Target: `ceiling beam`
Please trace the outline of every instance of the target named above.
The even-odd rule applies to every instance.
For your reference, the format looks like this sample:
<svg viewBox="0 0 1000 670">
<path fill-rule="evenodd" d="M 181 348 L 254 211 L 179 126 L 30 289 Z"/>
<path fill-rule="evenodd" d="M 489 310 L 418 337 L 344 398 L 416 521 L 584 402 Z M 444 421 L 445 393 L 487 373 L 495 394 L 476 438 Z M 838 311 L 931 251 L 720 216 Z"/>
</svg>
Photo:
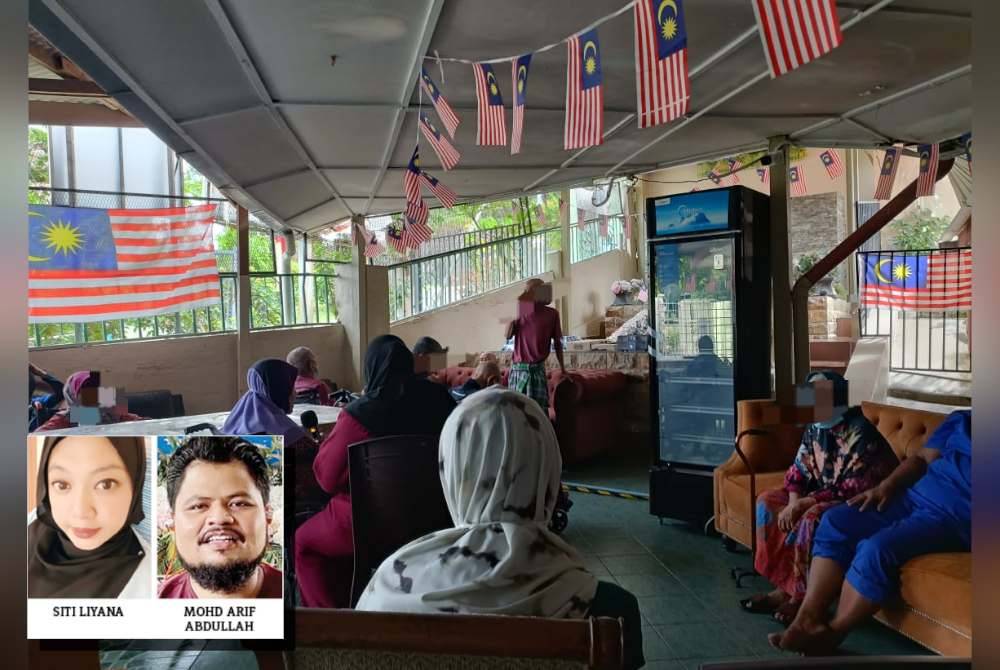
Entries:
<svg viewBox="0 0 1000 670">
<path fill-rule="evenodd" d="M 29 55 L 53 73 L 67 79 L 73 79 L 83 81 L 90 81 L 89 77 L 74 63 L 60 53 L 53 47 L 47 48 L 37 43 L 33 39 L 29 39 L 28 51 Z M 36 31 L 33 33 L 41 39 L 41 35 Z"/>
<path fill-rule="evenodd" d="M 62 5 L 60 0 L 40 0 L 48 10 L 58 18 L 94 55 L 98 59 L 122 81 L 135 96 L 173 132 L 191 147 L 210 169 L 224 179 L 225 183 L 217 186 L 221 189 L 237 183 L 185 129 L 177 123 L 163 107 L 150 95 L 133 75 L 95 39 L 77 19 Z M 254 210 L 262 212 L 277 221 L 282 220 L 248 194 L 244 193 L 247 201 L 254 205 Z"/>
<path fill-rule="evenodd" d="M 267 109 L 275 124 L 291 146 L 300 156 L 306 165 L 351 214 L 355 213 L 341 197 L 338 190 L 331 180 L 318 169 L 312 157 L 301 140 L 290 127 L 278 108 L 274 105 L 273 100 L 251 58 L 219 0 L 204 0 L 209 12 L 214 18 L 226 41 L 259 99 Z"/>
<path fill-rule="evenodd" d="M 417 80 L 419 67 L 422 63 L 423 57 L 429 47 L 431 39 L 445 0 L 429 0 L 427 11 L 419 35 L 416 48 L 413 53 L 399 98 L 399 107 L 397 111 L 385 145 L 381 166 L 372 186 L 371 193 L 362 213 L 367 215 L 373 200 L 381 185 L 387 171 L 399 137 L 406 114 L 402 111 L 408 105 L 415 84 Z"/>
<path fill-rule="evenodd" d="M 771 77 L 769 68 L 760 73 L 706 106 L 697 112 L 688 116 L 681 122 L 673 125 L 652 141 L 629 155 L 610 170 L 606 171 L 605 176 L 610 176 L 630 161 L 707 113 L 762 81 Z M 876 12 L 892 3 L 894 0 L 881 0 L 842 23 L 841 30 L 845 31 Z M 751 34 L 749 30 L 740 37 Z M 715 57 L 709 57 L 710 61 Z"/>
<path fill-rule="evenodd" d="M 880 108 L 888 104 L 962 77 L 971 74 L 972 68 L 971 64 L 953 70 L 866 104 L 850 110 L 836 117 L 813 124 L 791 134 L 790 139 L 797 139 L 842 122 L 851 121 L 855 117 Z"/>
<path fill-rule="evenodd" d="M 37 94 L 78 97 L 111 98 L 108 94 L 94 82 L 71 79 L 52 79 L 28 78 L 28 94 Z"/>
</svg>

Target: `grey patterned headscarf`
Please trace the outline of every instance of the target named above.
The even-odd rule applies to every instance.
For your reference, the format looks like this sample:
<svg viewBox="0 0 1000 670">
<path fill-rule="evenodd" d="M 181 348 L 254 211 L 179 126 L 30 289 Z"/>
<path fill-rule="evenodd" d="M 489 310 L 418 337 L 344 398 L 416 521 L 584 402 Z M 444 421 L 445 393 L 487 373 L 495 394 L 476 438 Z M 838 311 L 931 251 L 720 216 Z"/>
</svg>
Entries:
<svg viewBox="0 0 1000 670">
<path fill-rule="evenodd" d="M 587 613 L 597 588 L 597 579 L 585 569 L 577 552 L 547 528 L 560 488 L 561 458 L 554 429 L 535 402 L 515 392 L 490 388 L 468 397 L 450 417 L 442 430 L 439 455 L 443 491 L 455 527 L 430 534 L 403 547 L 380 565 L 356 607 L 361 610 L 436 613 L 443 612 L 538 616 L 556 618 L 583 618 Z"/>
</svg>

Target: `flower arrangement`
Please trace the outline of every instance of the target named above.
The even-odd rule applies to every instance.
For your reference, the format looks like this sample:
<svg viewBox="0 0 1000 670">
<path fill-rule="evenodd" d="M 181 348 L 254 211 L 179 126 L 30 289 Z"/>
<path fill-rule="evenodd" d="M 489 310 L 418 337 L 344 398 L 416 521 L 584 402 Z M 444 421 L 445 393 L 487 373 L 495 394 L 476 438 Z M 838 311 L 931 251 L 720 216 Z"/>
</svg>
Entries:
<svg viewBox="0 0 1000 670">
<path fill-rule="evenodd" d="M 645 283 L 642 279 L 632 279 L 630 280 L 617 280 L 612 283 L 611 290 L 612 294 L 616 297 L 617 302 L 625 302 L 637 297 L 640 302 L 645 302 L 647 298 L 647 293 Z"/>
</svg>

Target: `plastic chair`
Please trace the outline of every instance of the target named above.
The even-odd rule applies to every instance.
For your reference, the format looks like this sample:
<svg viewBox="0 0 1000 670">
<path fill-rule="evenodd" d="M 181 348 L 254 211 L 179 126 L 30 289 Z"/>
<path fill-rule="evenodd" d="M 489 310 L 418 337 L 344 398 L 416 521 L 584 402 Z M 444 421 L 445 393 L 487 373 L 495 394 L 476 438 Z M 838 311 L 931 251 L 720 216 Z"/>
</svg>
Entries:
<svg viewBox="0 0 1000 670">
<path fill-rule="evenodd" d="M 174 418 L 175 414 L 175 402 L 172 393 L 168 390 L 152 390 L 127 394 L 127 406 L 130 413 L 151 419 Z"/>
<path fill-rule="evenodd" d="M 389 436 L 364 441 L 351 445 L 348 451 L 354 546 L 354 574 L 351 592 L 351 607 L 356 604 L 378 566 L 395 551 L 409 542 L 432 532 L 453 526 L 440 482 L 438 448 L 438 438 L 433 436 Z"/>
</svg>

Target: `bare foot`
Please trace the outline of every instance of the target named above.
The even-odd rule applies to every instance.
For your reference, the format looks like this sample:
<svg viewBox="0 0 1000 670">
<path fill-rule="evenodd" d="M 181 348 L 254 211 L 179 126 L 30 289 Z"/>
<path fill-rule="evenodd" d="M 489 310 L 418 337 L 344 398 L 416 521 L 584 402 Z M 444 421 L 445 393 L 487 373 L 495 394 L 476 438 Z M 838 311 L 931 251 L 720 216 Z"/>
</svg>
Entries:
<svg viewBox="0 0 1000 670">
<path fill-rule="evenodd" d="M 769 635 L 768 639 L 771 645 L 782 650 L 796 652 L 806 655 L 823 655 L 831 653 L 843 641 L 843 635 L 833 630 L 823 621 L 814 621 L 807 617 L 800 617 L 792 622 L 784 633 L 774 633 Z"/>
<path fill-rule="evenodd" d="M 774 611 L 773 618 L 780 623 L 786 626 L 790 625 L 794 620 L 797 615 L 802 602 L 794 600 L 789 598 Z"/>
</svg>

